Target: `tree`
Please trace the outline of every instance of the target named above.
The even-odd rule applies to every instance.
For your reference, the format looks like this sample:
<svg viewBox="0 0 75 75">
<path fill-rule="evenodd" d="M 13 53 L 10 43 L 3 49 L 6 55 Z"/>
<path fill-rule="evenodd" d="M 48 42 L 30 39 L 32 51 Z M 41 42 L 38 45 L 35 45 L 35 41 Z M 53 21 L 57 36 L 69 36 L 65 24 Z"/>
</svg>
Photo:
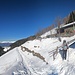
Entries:
<svg viewBox="0 0 75 75">
<path fill-rule="evenodd" d="M 36 37 L 38 37 L 47 32 L 52 30 L 54 27 L 54 25 L 51 25 L 45 28 L 39 29 L 37 33 L 36 34 L 35 33 Z"/>
<path fill-rule="evenodd" d="M 60 41 L 61 41 L 60 38 L 60 27 L 62 23 L 63 25 L 63 19 L 61 17 L 57 17 L 55 20 L 55 27 L 57 27 L 57 35 Z"/>
<path fill-rule="evenodd" d="M 5 49 L 0 46 L 0 56 L 4 54 L 4 52 L 3 49 Z"/>
<path fill-rule="evenodd" d="M 75 11 L 73 11 L 65 18 L 64 19 L 65 24 L 67 24 L 75 21 Z"/>
</svg>

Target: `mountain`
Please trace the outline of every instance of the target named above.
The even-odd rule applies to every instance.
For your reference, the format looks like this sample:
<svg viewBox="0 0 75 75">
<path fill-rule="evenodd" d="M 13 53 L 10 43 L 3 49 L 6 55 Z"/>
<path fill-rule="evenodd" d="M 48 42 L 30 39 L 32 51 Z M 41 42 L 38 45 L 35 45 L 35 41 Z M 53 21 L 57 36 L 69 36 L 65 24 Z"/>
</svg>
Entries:
<svg viewBox="0 0 75 75">
<path fill-rule="evenodd" d="M 27 41 L 32 40 L 33 40 L 38 37 L 39 39 L 41 35 L 42 37 L 43 35 L 43 34 L 48 37 L 50 37 L 51 33 L 52 34 L 56 34 L 56 32 L 54 28 L 54 25 L 52 25 L 48 27 L 43 29 L 43 30 L 40 31 L 36 34 L 32 36 L 22 39 L 18 40 L 9 46 L 11 46 L 11 50 L 12 49 L 19 46 Z M 64 18 L 64 24 L 67 24 L 72 22 L 75 21 L 75 11 L 72 11 L 68 16 Z M 54 35 L 51 36 L 53 37 Z"/>
<path fill-rule="evenodd" d="M 16 41 L 0 41 L 0 43 L 14 43 Z"/>
<path fill-rule="evenodd" d="M 0 41 L 0 46 L 3 47 L 8 47 L 13 43 L 16 41 Z"/>
<path fill-rule="evenodd" d="M 40 31 L 36 34 L 32 36 L 30 36 L 26 38 L 18 40 L 11 44 L 10 47 L 11 47 L 10 50 L 21 45 L 27 41 L 32 40 L 36 39 L 34 38 L 40 39 L 43 35 L 44 33 L 45 37 L 47 34 L 47 37 L 50 37 L 51 33 L 52 34 L 56 34 L 56 32 L 54 28 L 54 25 L 52 25 L 48 27 L 43 29 L 43 30 Z M 64 22 L 65 24 L 70 23 L 74 21 L 75 21 L 75 11 L 72 11 L 68 16 L 64 18 Z M 51 36 L 53 37 L 54 35 Z M 41 37 L 40 38 L 40 36 L 41 36 Z"/>
<path fill-rule="evenodd" d="M 21 45 L 26 42 L 30 40 L 33 40 L 37 37 L 35 35 L 22 39 L 18 40 L 10 45 L 11 49 L 10 47 L 10 50 Z"/>
<path fill-rule="evenodd" d="M 13 43 L 0 43 L 0 46 L 3 47 L 8 47 Z"/>
<path fill-rule="evenodd" d="M 14 48 L 2 56 L 0 58 L 0 74 L 3 75 L 16 75 L 14 74 L 21 75 L 74 75 L 75 73 L 75 58 L 74 60 L 75 56 L 75 49 L 69 48 L 68 53 L 69 51 L 67 58 L 67 60 L 62 60 L 61 53 L 62 55 L 62 51 L 61 51 L 55 56 L 55 60 L 53 60 L 53 52 L 57 47 L 57 45 L 60 49 L 60 45 L 61 46 L 64 39 L 68 42 L 69 41 L 75 38 L 75 36 L 71 36 L 73 37 L 61 37 L 62 41 L 61 42 L 57 39 L 59 38 L 43 38 L 40 40 L 36 39 L 27 41 L 20 46 Z"/>
<path fill-rule="evenodd" d="M 7 52 L 10 48 L 10 45 L 16 41 L 0 41 L 0 56 L 1 56 Z"/>
<path fill-rule="evenodd" d="M 61 39 L 61 43 L 58 38 L 59 37 L 49 37 L 49 35 L 51 35 L 50 31 L 49 31 L 48 31 L 44 33 L 38 36 L 39 35 L 35 35 L 22 39 L 19 40 L 10 45 L 10 50 L 6 53 L 0 57 L 0 75 L 75 75 L 75 46 L 72 47 L 74 48 L 69 48 L 67 52 L 67 58 L 66 60 L 62 60 L 62 46 L 63 40 L 66 40 L 68 43 L 68 45 L 72 45 L 70 44 L 74 43 L 75 39 L 75 35 L 68 37 L 60 37 Z M 55 28 L 51 30 L 52 33 L 55 34 Z M 3 49 L 1 46 L 1 50 Z M 58 50 L 57 52 L 55 51 Z"/>
</svg>

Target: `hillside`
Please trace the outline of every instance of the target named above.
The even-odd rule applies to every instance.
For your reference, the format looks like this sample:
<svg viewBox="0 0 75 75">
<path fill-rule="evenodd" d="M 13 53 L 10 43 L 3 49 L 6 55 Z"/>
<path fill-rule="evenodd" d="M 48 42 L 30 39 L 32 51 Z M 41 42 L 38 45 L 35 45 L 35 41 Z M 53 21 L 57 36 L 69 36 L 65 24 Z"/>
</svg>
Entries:
<svg viewBox="0 0 75 75">
<path fill-rule="evenodd" d="M 33 40 L 37 37 L 34 36 L 36 35 L 28 37 L 27 38 L 18 40 L 9 46 L 11 47 L 10 50 L 21 45 L 27 41 L 29 40 Z"/>
<path fill-rule="evenodd" d="M 75 62 L 74 64 L 75 60 L 75 50 L 71 48 L 69 48 L 69 53 L 66 61 L 62 60 L 61 54 L 60 50 L 59 52 L 55 58 L 55 60 L 53 60 L 53 51 L 58 47 L 56 46 L 60 47 L 61 46 L 64 39 L 68 42 L 69 41 L 73 39 L 74 37 L 75 39 L 75 36 L 71 36 L 73 37 L 64 37 L 62 38 L 61 36 L 62 41 L 61 42 L 57 39 L 59 38 L 50 38 L 42 39 L 41 41 L 36 39 L 32 40 L 26 42 L 20 46 L 13 49 L 2 56 L 0 58 L 0 74 L 3 75 L 13 75 L 17 74 L 18 75 L 18 74 L 23 75 L 74 75 L 75 73 L 75 66 L 74 68 Z M 39 56 L 41 56 L 46 60 L 44 61 L 42 60 Z M 36 53 L 41 54 L 38 56 Z M 48 64 L 46 63 L 47 61 L 48 63 Z M 24 47 L 23 49 L 21 48 Z M 34 51 L 34 56 L 33 54 Z M 27 49 L 24 49 L 25 48 Z"/>
<path fill-rule="evenodd" d="M 21 45 L 27 41 L 32 40 L 33 40 L 38 37 L 38 39 L 40 35 L 42 38 L 44 33 L 45 37 L 47 36 L 48 37 L 52 37 L 56 36 L 57 38 L 57 36 L 56 34 L 55 36 L 56 32 L 54 28 L 54 25 L 53 25 L 51 26 L 50 26 L 40 31 L 36 34 L 32 36 L 26 37 L 28 38 L 18 40 L 12 44 L 10 45 L 11 49 L 12 49 Z M 64 24 L 67 24 L 75 21 L 75 11 L 72 11 L 68 16 L 64 18 Z M 54 34 L 52 36 L 49 35 Z"/>
<path fill-rule="evenodd" d="M 2 50 L 5 49 L 0 46 L 0 56 L 4 54 L 5 52 Z"/>
<path fill-rule="evenodd" d="M 75 10 L 71 12 L 68 16 L 64 18 L 64 23 L 67 24 L 75 21 Z"/>
</svg>

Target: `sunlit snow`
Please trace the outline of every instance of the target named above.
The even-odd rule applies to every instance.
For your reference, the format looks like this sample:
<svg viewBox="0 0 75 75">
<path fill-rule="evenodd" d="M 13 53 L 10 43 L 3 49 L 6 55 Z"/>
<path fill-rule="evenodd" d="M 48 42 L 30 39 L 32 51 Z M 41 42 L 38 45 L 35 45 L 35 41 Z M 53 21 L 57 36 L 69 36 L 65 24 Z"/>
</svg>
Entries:
<svg viewBox="0 0 75 75">
<path fill-rule="evenodd" d="M 71 36 L 73 37 L 61 37 L 61 41 L 62 39 L 61 43 L 58 39 L 59 38 L 46 38 L 41 40 L 41 41 L 37 39 L 28 41 L 20 46 L 13 49 L 2 56 L 0 58 L 0 75 L 75 75 L 75 50 L 73 48 L 69 48 L 67 54 L 67 60 L 62 60 L 61 53 L 59 52 L 55 58 L 54 62 L 53 59 L 53 54 L 54 53 L 50 52 L 57 48 L 57 46 L 59 47 L 61 46 L 64 39 L 68 41 L 67 42 L 73 39 L 74 37 L 75 39 L 75 36 Z M 28 48 L 28 49 L 37 53 L 38 53 L 45 58 L 46 62 L 45 62 L 38 57 L 37 56 L 33 56 L 33 54 L 29 52 L 25 51 L 24 52 L 21 50 L 21 46 Z M 48 63 L 48 64 L 46 63 L 47 61 Z"/>
</svg>

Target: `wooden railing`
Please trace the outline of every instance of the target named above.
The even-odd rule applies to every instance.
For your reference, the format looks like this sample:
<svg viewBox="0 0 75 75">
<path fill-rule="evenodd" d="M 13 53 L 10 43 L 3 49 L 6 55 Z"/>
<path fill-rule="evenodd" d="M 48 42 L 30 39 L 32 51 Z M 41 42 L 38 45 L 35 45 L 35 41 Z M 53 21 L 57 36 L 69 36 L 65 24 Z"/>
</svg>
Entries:
<svg viewBox="0 0 75 75">
<path fill-rule="evenodd" d="M 54 61 L 55 57 L 59 51 L 58 48 L 62 47 L 62 45 L 60 46 L 56 46 L 58 47 L 52 50 L 53 51 L 48 52 L 50 57 L 54 57 L 53 58 Z M 67 42 L 68 46 L 69 46 L 75 42 L 75 38 Z"/>
</svg>

